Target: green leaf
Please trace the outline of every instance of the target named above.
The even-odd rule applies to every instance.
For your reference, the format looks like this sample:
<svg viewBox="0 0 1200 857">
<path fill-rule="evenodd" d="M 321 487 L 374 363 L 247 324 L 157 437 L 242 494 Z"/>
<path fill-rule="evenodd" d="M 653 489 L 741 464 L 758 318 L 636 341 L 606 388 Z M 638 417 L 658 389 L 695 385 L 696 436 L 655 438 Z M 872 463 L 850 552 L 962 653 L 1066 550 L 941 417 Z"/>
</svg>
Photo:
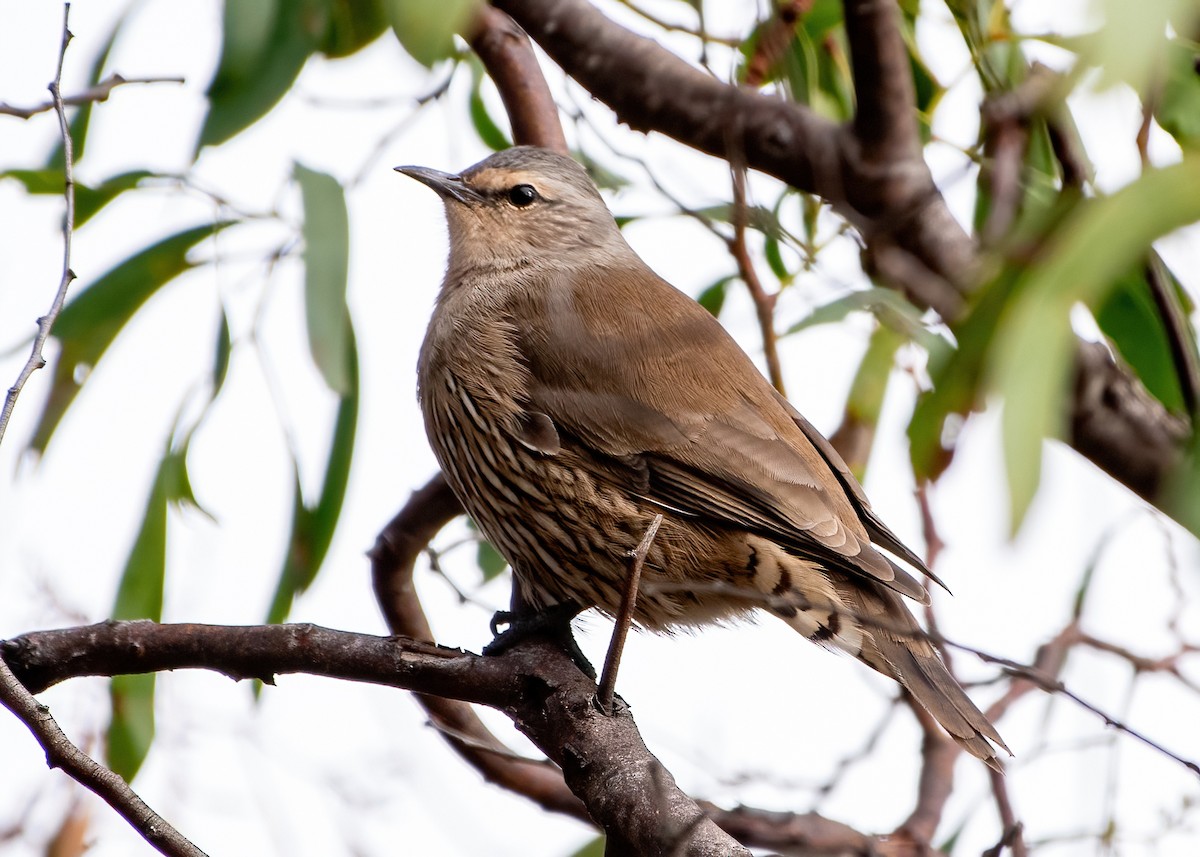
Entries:
<svg viewBox="0 0 1200 857">
<path fill-rule="evenodd" d="M 186 469 L 186 446 L 178 451 L 167 451 L 160 461 L 146 506 L 142 522 L 123 571 L 112 611 L 112 618 L 121 620 L 142 619 L 161 621 L 166 562 L 167 516 L 169 502 L 195 503 Z M 148 753 L 154 734 L 154 674 L 116 676 L 110 686 L 112 718 L 107 735 L 108 761 L 113 770 L 129 781 L 133 779 Z"/>
<path fill-rule="evenodd" d="M 415 60 L 428 67 L 455 54 L 453 35 L 463 31 L 474 16 L 480 4 L 479 0 L 389 0 L 389 12 L 392 26 L 402 46 Z"/>
<path fill-rule="evenodd" d="M 880 323 L 871 336 L 850 388 L 842 422 L 832 439 L 856 477 L 862 482 L 865 473 L 897 350 L 908 340 L 904 335 Z"/>
<path fill-rule="evenodd" d="M 1144 265 L 1140 265 L 1118 280 L 1109 296 L 1101 302 L 1095 314 L 1096 321 L 1122 357 L 1132 368 L 1148 390 L 1169 409 L 1179 412 L 1186 410 L 1168 335 L 1158 308 L 1151 293 Z M 1162 271 L 1171 289 L 1179 286 L 1164 267 Z"/>
<path fill-rule="evenodd" d="M 296 595 L 305 591 L 316 578 L 331 543 L 344 500 L 354 450 L 359 398 L 359 380 L 357 350 L 353 329 L 346 342 L 349 387 L 346 394 L 341 397 L 338 405 L 321 492 L 315 505 L 310 506 L 304 503 L 300 486 L 298 468 L 295 463 L 293 486 L 294 497 L 292 526 L 285 558 L 267 618 L 267 623 L 279 623 L 286 619 Z"/>
<path fill-rule="evenodd" d="M 606 850 L 606 836 L 600 835 L 583 846 L 571 855 L 571 857 L 604 857 Z"/>
<path fill-rule="evenodd" d="M 744 206 L 741 212 L 737 211 L 737 207 L 729 203 L 723 203 L 694 210 L 693 214 L 707 219 L 720 222 L 733 223 L 735 216 L 740 216 L 747 227 L 774 236 L 786 235 L 786 231 L 782 227 L 778 218 L 772 210 L 760 205 Z"/>
<path fill-rule="evenodd" d="M 267 113 L 292 86 L 308 58 L 324 43 L 329 28 L 330 6 L 323 0 L 257 0 L 253 2 L 227 0 L 224 7 L 222 53 L 216 73 L 207 93 L 209 106 L 196 148 L 222 143 L 251 125 Z"/>
<path fill-rule="evenodd" d="M 122 262 L 76 296 L 60 313 L 51 334 L 62 346 L 54 372 L 51 389 L 30 444 L 31 448 L 43 453 L 59 422 L 83 384 L 86 372 L 93 370 L 114 338 L 136 312 L 157 290 L 194 265 L 186 260 L 187 253 L 194 245 L 228 226 L 230 222 L 219 222 L 182 231 L 160 241 Z"/>
<path fill-rule="evenodd" d="M 348 56 L 368 45 L 381 35 L 388 25 L 386 0 L 329 0 L 330 16 L 330 26 L 321 50 L 327 57 L 336 58 Z"/>
<path fill-rule="evenodd" d="M 133 780 L 148 754 L 155 732 L 154 709 L 155 673 L 113 676 L 110 683 L 110 696 L 112 717 L 106 736 L 107 760 L 110 768 L 128 782 Z"/>
<path fill-rule="evenodd" d="M 481 539 L 478 544 L 477 555 L 477 563 L 483 575 L 483 581 L 487 582 L 497 577 L 507 569 L 508 565 L 507 561 L 487 539 Z"/>
<path fill-rule="evenodd" d="M 512 144 L 508 137 L 491 116 L 482 97 L 482 86 L 485 75 L 482 63 L 472 55 L 471 64 L 473 83 L 469 98 L 469 114 L 474 128 L 483 143 L 493 150 L 498 151 L 510 148 Z"/>
<path fill-rule="evenodd" d="M 142 179 L 154 176 L 150 171 L 136 170 L 113 176 L 95 187 L 75 182 L 75 227 L 79 228 L 106 205 L 122 193 L 137 187 Z M 29 194 L 63 195 L 65 190 L 65 176 L 61 169 L 46 168 L 39 170 L 12 169 L 0 173 L 0 178 L 12 178 L 22 183 Z"/>
<path fill-rule="evenodd" d="M 1154 114 L 1159 124 L 1185 149 L 1200 147 L 1200 49 L 1196 44 L 1177 39 L 1168 43 L 1166 50 L 1166 76 L 1160 97 L 1154 104 Z"/>
<path fill-rule="evenodd" d="M 726 298 L 729 283 L 735 279 L 736 275 L 731 274 L 722 277 L 704 289 L 696 299 L 699 304 L 707 310 L 714 318 L 719 316 Z"/>
<path fill-rule="evenodd" d="M 213 370 L 211 378 L 212 386 L 211 398 L 215 399 L 223 385 L 227 375 L 231 352 L 231 341 L 227 315 L 222 306 L 218 330 L 218 336 L 215 350 Z"/>
<path fill-rule="evenodd" d="M 349 390 L 349 368 L 350 350 L 346 345 L 350 334 L 349 313 L 345 298 L 349 257 L 349 233 L 348 216 L 343 190 L 339 183 L 329 175 L 306 168 L 297 162 L 293 173 L 300 186 L 303 200 L 306 277 L 305 282 L 305 299 L 307 330 L 312 356 L 326 383 L 335 392 L 344 396 Z"/>
<path fill-rule="evenodd" d="M 1069 319 L 1070 308 L 1081 302 L 1094 309 L 1106 299 L 1113 287 L 1112 272 L 1128 270 L 1144 256 L 1153 239 L 1200 219 L 1200 155 L 1188 155 L 1177 165 L 1146 171 L 1140 178 L 1109 197 L 1082 201 L 1052 237 L 1046 256 L 1025 272 L 1014 300 L 1001 317 L 988 363 L 989 377 L 1004 399 L 1003 424 L 1004 450 L 1009 484 L 1013 532 L 1019 527 L 1039 482 L 1043 438 L 1061 436 L 1066 418 L 1063 403 L 1068 400 L 1074 341 Z"/>
</svg>

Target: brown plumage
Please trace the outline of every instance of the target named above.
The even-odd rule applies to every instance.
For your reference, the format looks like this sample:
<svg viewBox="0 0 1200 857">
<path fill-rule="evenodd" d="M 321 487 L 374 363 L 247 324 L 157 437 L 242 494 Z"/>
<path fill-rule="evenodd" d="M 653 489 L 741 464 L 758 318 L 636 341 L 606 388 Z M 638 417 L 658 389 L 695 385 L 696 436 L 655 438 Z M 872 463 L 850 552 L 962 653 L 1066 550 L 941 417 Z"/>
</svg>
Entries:
<svg viewBox="0 0 1200 857">
<path fill-rule="evenodd" d="M 567 602 L 615 613 L 626 572 L 626 557 L 659 511 L 665 518 L 645 564 L 635 618 L 642 627 L 659 630 L 724 620 L 766 608 L 814 642 L 841 649 L 904 685 L 969 752 L 994 765 L 998 733 L 954 681 L 899 596 L 929 603 L 924 585 L 877 549 L 878 545 L 928 575 L 924 565 L 872 512 L 863 491 L 829 443 L 769 385 L 747 356 L 708 312 L 657 276 L 628 246 L 590 179 L 573 160 L 544 150 L 520 146 L 494 155 L 457 176 L 417 167 L 397 168 L 437 190 L 445 202 L 451 245 L 448 270 L 419 360 L 419 395 L 430 441 L 453 489 L 489 540 L 509 560 L 525 601 L 540 609 Z"/>
</svg>

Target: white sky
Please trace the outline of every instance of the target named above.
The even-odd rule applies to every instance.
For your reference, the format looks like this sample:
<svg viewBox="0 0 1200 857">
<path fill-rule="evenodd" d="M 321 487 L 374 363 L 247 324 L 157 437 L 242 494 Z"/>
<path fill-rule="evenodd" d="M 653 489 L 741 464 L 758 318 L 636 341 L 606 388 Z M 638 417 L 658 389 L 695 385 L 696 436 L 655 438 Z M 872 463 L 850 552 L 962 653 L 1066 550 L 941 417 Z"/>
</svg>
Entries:
<svg viewBox="0 0 1200 857">
<path fill-rule="evenodd" d="M 90 379 L 41 463 L 20 459 L 51 377 L 36 373 L 20 400 L 0 457 L 0 636 L 106 618 L 167 431 L 188 392 L 208 374 L 220 302 L 230 315 L 235 344 L 231 374 L 189 461 L 197 497 L 218 523 L 188 512 L 171 516 L 166 620 L 256 624 L 265 613 L 290 519 L 288 442 L 300 452 L 306 489 L 317 488 L 334 403 L 311 365 L 304 339 L 300 265 L 287 260 L 265 281 L 259 259 L 290 233 L 276 224 L 231 229 L 195 255 L 222 260 L 179 278 L 146 306 Z M 317 854 L 566 855 L 593 835 L 587 828 L 485 784 L 449 751 L 403 692 L 287 676 L 254 707 L 247 687 L 204 673 L 177 673 L 159 678 L 157 744 L 134 787 L 208 853 Z M 466 78 L 368 162 L 377 142 L 435 82 L 387 36 L 351 61 L 309 63 L 292 98 L 232 143 L 204 154 L 196 170 L 199 182 L 247 210 L 281 209 L 296 220 L 299 194 L 285 183 L 294 160 L 358 184 L 349 193 L 352 230 L 350 301 L 361 350 L 364 392 L 355 465 L 337 537 L 318 583 L 296 603 L 293 619 L 382 634 L 363 553 L 400 504 L 435 471 L 413 395 L 416 354 L 444 263 L 445 231 L 434 195 L 390 171 L 399 162 L 458 170 L 485 155 L 464 117 Z M 946 551 L 937 570 L 956 594 L 939 600 L 941 627 L 952 638 L 1025 662 L 1067 619 L 1074 590 L 1099 541 L 1108 536 L 1087 616 L 1090 631 L 1154 656 L 1167 650 L 1161 626 L 1174 605 L 1166 568 L 1175 560 L 1190 599 L 1197 596 L 1197 546 L 1065 447 L 1047 447 L 1045 483 L 1019 539 L 1008 544 L 997 422 L 992 414 L 973 420 L 933 500 Z M 648 743 L 693 795 L 801 812 L 813 807 L 806 785 L 825 780 L 882 717 L 893 689 L 866 669 L 812 647 L 778 622 L 669 638 L 634 636 L 619 682 Z M 1110 781 L 1132 855 L 1153 853 L 1136 842 L 1198 786 L 1180 767 L 1124 738 L 1110 755 L 1101 722 L 1065 702 L 1031 694 L 999 726 L 1018 758 L 1009 783 L 1030 841 L 1099 828 Z M 187 170 L 219 44 L 219 3 L 138 3 L 108 66 L 128 76 L 183 75 L 187 84 L 120 88 L 97 110 L 78 178 L 87 183 L 140 165 L 166 172 Z M 49 304 L 60 273 L 59 199 L 26 197 L 15 182 L 0 181 L 0 380 L 9 385 L 28 353 L 21 343 Z M 205 196 L 167 184 L 126 196 L 76 234 L 73 294 L 153 238 L 215 217 Z M 1129 702 L 1127 668 L 1111 658 L 1078 651 L 1065 674 L 1071 688 L 1182 754 L 1195 758 L 1200 702 L 1163 678 L 1144 679 Z M 874 756 L 845 775 L 819 811 L 868 831 L 892 829 L 911 808 L 919 738 L 906 713 L 888 727 Z M 78 790 L 54 771 L 16 720 L 0 716 L 0 832 L 28 811 L 29 838 L 0 842 L 0 856 L 32 855 Z M 792 400 L 826 433 L 834 429 L 869 326 L 861 319 L 783 340 L 782 356 Z M 57 3 L 0 5 L 0 99 L 19 105 L 43 100 L 54 71 L 61 12 Z M 921 545 L 902 432 L 914 399 L 911 380 L 895 374 L 867 484 L 876 508 L 909 543 Z M 733 268 L 723 248 L 690 221 L 657 217 L 626 230 L 630 241 L 662 275 L 692 294 Z M 1076 117 L 1097 161 L 1099 186 L 1116 188 L 1136 175 L 1137 100 L 1118 90 L 1078 102 Z M 647 157 L 671 191 L 698 206 L 727 197 L 728 178 L 720 163 L 619 129 L 589 106 L 621 149 Z M 920 35 L 936 74 L 955 85 L 938 112 L 937 133 L 963 146 L 974 140 L 978 95 L 939 6 Z M 486 607 L 460 606 L 447 584 L 421 569 L 420 590 L 440 642 L 477 650 L 487 640 L 488 613 L 507 602 L 506 582 L 474 593 Z M 942 835 L 968 818 L 960 853 L 977 853 L 995 843 L 997 827 L 981 766 L 964 759 Z M 108 720 L 105 682 L 87 678 L 44 694 L 61 724 L 82 744 L 96 741 Z M 96 0 L 74 6 L 64 92 L 78 88 L 123 4 Z M 783 295 L 778 320 L 785 326 L 859 276 L 853 245 L 831 247 L 818 273 Z M 58 133 L 52 113 L 25 122 L 0 116 L 0 168 L 38 166 Z M 105 806 L 90 801 L 95 857 L 151 853 Z M 951 146 L 933 146 L 928 155 L 958 217 L 969 217 L 973 178 Z M 759 345 L 748 302 L 735 289 L 723 319 L 753 354 Z M 1195 295 L 1195 233 L 1163 247 Z M 635 190 L 609 199 L 619 214 L 667 210 L 656 196 Z M 580 623 L 583 648 L 600 661 L 610 625 L 594 616 Z M 476 586 L 471 549 L 444 563 L 461 588 Z M 395 99 L 375 109 L 330 109 L 313 100 Z M 1194 854 L 1197 840 L 1179 836 L 1161 843 L 1157 854 Z M 1059 747 L 1100 740 L 1099 750 L 1040 756 L 1041 741 Z M 482 714 L 514 747 L 529 750 L 500 714 Z M 1019 8 L 1027 31 L 1049 30 L 1028 1 Z M 991 673 L 963 654 L 955 664 L 968 679 Z M 1047 854 L 1094 853 L 1090 843 L 1065 843 Z M 448 546 L 464 533 L 457 523 L 436 541 Z M 773 201 L 773 183 L 760 181 L 759 198 Z M 1177 156 L 1159 134 L 1156 156 Z"/>
</svg>

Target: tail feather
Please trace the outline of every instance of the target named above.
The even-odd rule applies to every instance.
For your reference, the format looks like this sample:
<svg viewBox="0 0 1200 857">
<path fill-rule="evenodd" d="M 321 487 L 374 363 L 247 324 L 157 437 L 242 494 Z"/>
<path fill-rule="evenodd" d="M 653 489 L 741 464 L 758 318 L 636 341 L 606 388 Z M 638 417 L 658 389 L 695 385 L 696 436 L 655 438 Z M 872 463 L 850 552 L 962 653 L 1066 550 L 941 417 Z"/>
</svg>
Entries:
<svg viewBox="0 0 1200 857">
<path fill-rule="evenodd" d="M 865 618 L 865 641 L 860 659 L 877 670 L 900 682 L 963 748 L 999 771 L 998 757 L 992 744 L 1012 754 L 995 728 L 966 694 L 948 670 L 933 645 L 921 635 L 919 626 L 898 596 L 880 587 L 873 587 L 874 592 L 856 586 L 853 591 L 841 593 L 851 601 L 850 609 L 858 611 Z"/>
<path fill-rule="evenodd" d="M 810 587 L 795 592 L 799 600 L 795 611 L 775 611 L 810 640 L 843 650 L 903 685 L 963 748 L 995 769 L 1000 770 L 996 747 L 1011 754 L 998 732 L 960 687 L 897 593 L 883 586 L 859 580 L 840 580 L 829 577 L 830 588 L 817 592 Z"/>
</svg>

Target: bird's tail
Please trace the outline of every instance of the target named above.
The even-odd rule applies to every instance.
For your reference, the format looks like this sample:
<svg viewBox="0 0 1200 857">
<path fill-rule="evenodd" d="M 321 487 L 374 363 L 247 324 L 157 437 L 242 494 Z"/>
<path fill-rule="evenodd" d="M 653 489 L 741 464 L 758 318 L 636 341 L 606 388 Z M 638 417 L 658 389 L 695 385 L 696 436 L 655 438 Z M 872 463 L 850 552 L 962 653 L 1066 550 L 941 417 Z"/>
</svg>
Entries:
<svg viewBox="0 0 1200 857">
<path fill-rule="evenodd" d="M 841 617 L 842 634 L 824 638 L 834 646 L 845 650 L 876 670 L 898 681 L 942 726 L 963 748 L 995 769 L 1000 770 L 996 747 L 1010 752 L 995 728 L 969 698 L 948 670 L 939 655 L 899 596 L 883 586 L 855 581 L 834 584 L 842 604 L 837 608 L 849 615 Z M 846 634 L 847 626 L 857 626 L 856 633 Z"/>
</svg>

